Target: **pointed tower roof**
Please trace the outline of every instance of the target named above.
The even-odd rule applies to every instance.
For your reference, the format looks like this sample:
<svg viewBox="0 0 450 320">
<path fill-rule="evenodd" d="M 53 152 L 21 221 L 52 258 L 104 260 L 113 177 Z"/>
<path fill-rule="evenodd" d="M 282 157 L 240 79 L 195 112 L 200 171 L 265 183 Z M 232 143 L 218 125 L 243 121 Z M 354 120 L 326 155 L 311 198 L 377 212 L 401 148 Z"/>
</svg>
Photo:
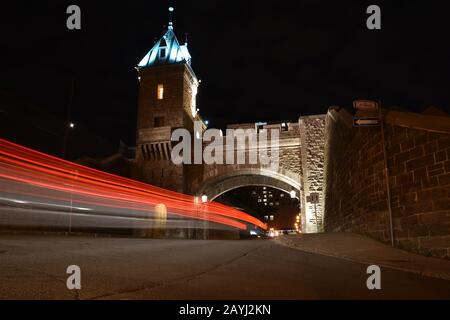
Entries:
<svg viewBox="0 0 450 320">
<path fill-rule="evenodd" d="M 139 68 L 151 67 L 152 66 L 168 64 L 173 64 L 185 62 L 190 66 L 191 60 L 191 56 L 189 52 L 187 47 L 187 43 L 183 45 L 180 44 L 173 30 L 173 25 L 171 21 L 167 30 L 161 39 L 155 43 L 153 47 L 141 61 L 138 65 Z"/>
</svg>

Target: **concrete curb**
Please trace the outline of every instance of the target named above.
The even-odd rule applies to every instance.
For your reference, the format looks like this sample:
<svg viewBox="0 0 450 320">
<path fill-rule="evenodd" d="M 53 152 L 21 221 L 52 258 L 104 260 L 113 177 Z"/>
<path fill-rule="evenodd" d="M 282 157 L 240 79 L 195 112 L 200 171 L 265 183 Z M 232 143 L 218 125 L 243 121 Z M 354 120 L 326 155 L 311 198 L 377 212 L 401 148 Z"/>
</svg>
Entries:
<svg viewBox="0 0 450 320">
<path fill-rule="evenodd" d="M 351 262 L 362 264 L 375 265 L 385 268 L 400 271 L 412 273 L 427 277 L 450 281 L 450 271 L 447 273 L 442 273 L 425 270 L 420 270 L 412 268 L 407 268 L 385 263 L 381 263 L 374 261 L 370 261 L 363 259 L 356 259 L 352 257 L 332 253 L 319 250 L 310 250 L 296 246 L 295 244 L 289 241 L 282 241 L 279 237 L 274 240 L 277 244 L 307 253 L 318 254 L 324 256 L 336 258 Z"/>
</svg>

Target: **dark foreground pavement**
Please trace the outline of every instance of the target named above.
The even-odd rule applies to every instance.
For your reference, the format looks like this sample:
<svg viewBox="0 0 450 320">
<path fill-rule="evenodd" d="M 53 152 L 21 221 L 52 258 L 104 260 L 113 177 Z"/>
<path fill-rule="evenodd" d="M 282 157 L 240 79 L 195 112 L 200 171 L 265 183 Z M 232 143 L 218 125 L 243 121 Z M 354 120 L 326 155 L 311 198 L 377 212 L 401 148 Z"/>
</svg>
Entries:
<svg viewBox="0 0 450 320">
<path fill-rule="evenodd" d="M 450 299 L 450 281 L 430 278 L 411 273 L 382 268 L 382 291 L 369 291 L 366 286 L 366 265 L 293 249 L 279 244 L 271 240 L 224 241 L 166 240 L 103 238 L 22 235 L 0 235 L 0 299 L 393 299 Z M 70 265 L 80 265 L 82 289 L 76 292 L 66 289 L 66 268 Z"/>
</svg>

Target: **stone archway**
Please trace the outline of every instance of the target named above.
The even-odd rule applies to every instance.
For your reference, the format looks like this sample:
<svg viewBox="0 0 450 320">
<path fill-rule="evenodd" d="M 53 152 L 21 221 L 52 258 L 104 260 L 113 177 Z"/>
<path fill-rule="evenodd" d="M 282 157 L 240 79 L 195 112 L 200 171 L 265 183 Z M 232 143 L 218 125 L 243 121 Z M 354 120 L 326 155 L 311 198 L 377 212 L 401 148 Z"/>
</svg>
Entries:
<svg viewBox="0 0 450 320">
<path fill-rule="evenodd" d="M 301 186 L 300 182 L 281 174 L 269 171 L 261 170 L 245 170 L 241 171 L 237 171 L 224 175 L 212 178 L 205 181 L 203 183 L 196 193 L 199 195 L 206 195 L 212 201 L 223 194 L 234 189 L 247 186 L 265 186 L 274 188 L 285 192 L 289 194 L 291 191 L 295 191 L 297 199 L 301 200 Z"/>
</svg>

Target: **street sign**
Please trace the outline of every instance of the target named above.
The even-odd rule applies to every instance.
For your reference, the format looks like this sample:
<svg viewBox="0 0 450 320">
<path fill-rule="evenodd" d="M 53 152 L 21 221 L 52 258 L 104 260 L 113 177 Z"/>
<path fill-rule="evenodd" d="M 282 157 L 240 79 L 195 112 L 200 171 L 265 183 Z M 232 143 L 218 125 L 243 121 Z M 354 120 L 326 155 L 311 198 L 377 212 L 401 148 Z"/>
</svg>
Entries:
<svg viewBox="0 0 450 320">
<path fill-rule="evenodd" d="M 307 196 L 307 202 L 315 204 L 319 203 L 319 196 L 320 198 L 319 193 L 310 193 L 310 196 Z"/>
<path fill-rule="evenodd" d="M 354 109 L 361 111 L 378 111 L 379 107 L 379 104 L 376 102 L 368 100 L 357 100 L 353 102 Z"/>
<path fill-rule="evenodd" d="M 357 100 L 352 103 L 356 112 L 353 121 L 353 126 L 356 127 L 379 126 L 380 122 L 379 103 L 374 101 L 366 100 Z"/>
<path fill-rule="evenodd" d="M 380 120 L 378 117 L 364 118 L 355 117 L 353 123 L 354 126 L 357 127 L 377 126 L 381 125 L 380 124 Z"/>
<path fill-rule="evenodd" d="M 319 204 L 320 200 L 320 195 L 318 194 L 320 193 L 314 192 L 307 196 L 307 202 L 310 203 L 314 204 L 314 211 L 316 226 L 316 231 L 318 234 L 319 230 L 319 222 L 317 212 L 317 206 L 315 205 Z"/>
</svg>

